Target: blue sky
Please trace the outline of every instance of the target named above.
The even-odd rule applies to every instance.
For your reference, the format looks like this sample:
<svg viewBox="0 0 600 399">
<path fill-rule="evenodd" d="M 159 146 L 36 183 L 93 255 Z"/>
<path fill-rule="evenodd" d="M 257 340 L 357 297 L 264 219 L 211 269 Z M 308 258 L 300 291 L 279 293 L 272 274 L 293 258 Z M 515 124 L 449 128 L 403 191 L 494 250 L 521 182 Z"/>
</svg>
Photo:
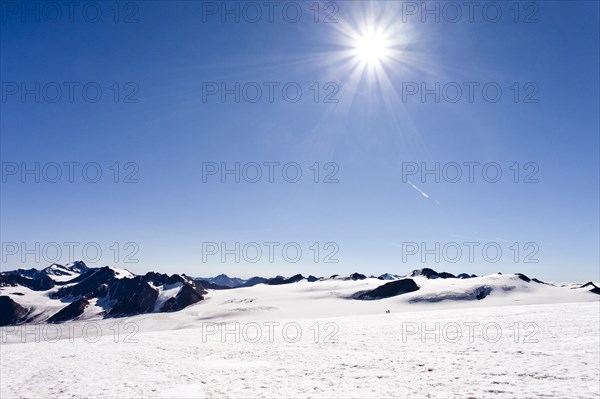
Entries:
<svg viewBox="0 0 600 399">
<path fill-rule="evenodd" d="M 48 244 L 57 242 L 64 252 L 58 262 L 69 262 L 65 242 L 77 242 L 76 260 L 87 243 L 102 249 L 102 258 L 93 265 L 115 264 L 140 274 L 152 270 L 203 276 L 225 273 L 238 276 L 351 273 L 404 273 L 420 267 L 481 274 L 518 271 L 547 280 L 599 280 L 599 159 L 598 2 L 540 2 L 533 9 L 520 2 L 519 15 L 505 2 L 494 3 L 503 13 L 496 24 L 476 9 L 472 23 L 466 16 L 452 24 L 450 14 L 423 20 L 400 3 L 321 2 L 318 22 L 314 22 L 314 3 L 301 3 L 302 17 L 294 24 L 277 10 L 271 23 L 263 7 L 263 18 L 253 24 L 240 6 L 239 23 L 229 14 L 221 21 L 221 2 L 124 2 L 116 23 L 113 9 L 102 2 L 101 17 L 93 23 L 76 9 L 71 23 L 66 12 L 53 24 L 41 9 L 32 13 L 3 8 L 1 35 L 1 201 L 2 269 L 42 266 L 53 256 Z M 202 176 L 208 162 L 229 166 L 259 163 L 264 176 L 257 184 L 228 178 L 224 184 L 218 175 Z M 234 261 L 234 256 L 203 255 L 203 243 L 226 243 L 227 249 L 258 242 L 264 252 L 258 262 Z M 432 168 L 460 164 L 463 177 L 456 184 L 432 175 L 402 175 L 411 166 Z M 267 182 L 265 162 L 300 165 L 302 177 L 296 184 L 284 180 L 278 167 L 272 183 Z M 485 181 L 478 166 L 472 183 L 465 176 L 470 162 L 500 168 L 503 177 L 496 183 Z M 237 103 L 232 95 L 209 94 L 206 88 L 236 87 L 248 89 Z M 94 184 L 81 177 L 81 167 L 90 163 L 101 170 L 102 178 Z M 303 256 L 294 264 L 280 250 L 288 242 L 301 248 Z M 283 97 L 281 87 L 302 88 L 302 99 L 294 103 Z M 407 94 L 406 89 L 437 87 L 440 98 Z M 451 89 L 475 84 L 473 101 L 465 93 L 454 103 Z M 494 263 L 481 252 L 485 245 L 502 248 L 502 255 Z M 41 171 L 49 172 L 56 162 L 64 175 L 54 184 Z M 103 90 L 97 102 L 81 93 L 84 86 Z M 33 168 L 40 163 L 40 182 L 31 174 L 21 177 L 21 167 Z M 429 249 L 440 247 L 438 263 L 434 254 L 421 257 L 421 242 Z M 23 253 L 22 242 L 28 249 L 40 247 L 41 261 Z M 68 181 L 66 162 L 77 162 L 73 182 Z M 474 260 L 469 261 L 464 242 L 475 243 Z M 264 88 L 260 101 L 252 103 L 254 85 Z M 270 262 L 265 242 L 279 243 Z M 265 82 L 274 82 L 274 99 L 269 101 Z M 455 263 L 452 249 L 455 242 L 464 250 Z M 498 86 L 503 95 L 496 103 L 489 100 Z M 56 83 L 63 90 L 56 103 L 52 101 Z M 314 162 L 318 162 L 319 182 L 314 183 Z M 322 182 L 331 171 L 338 182 Z M 327 10 L 337 22 L 322 21 Z M 323 261 L 333 251 L 337 264 Z M 67 84 L 74 85 L 72 102 L 68 97 Z M 406 253 L 417 242 L 420 253 Z M 482 88 L 491 87 L 487 101 Z M 35 94 L 23 94 L 23 84 Z M 116 260 L 114 242 L 121 249 Z M 515 183 L 515 162 L 520 173 Z"/>
</svg>

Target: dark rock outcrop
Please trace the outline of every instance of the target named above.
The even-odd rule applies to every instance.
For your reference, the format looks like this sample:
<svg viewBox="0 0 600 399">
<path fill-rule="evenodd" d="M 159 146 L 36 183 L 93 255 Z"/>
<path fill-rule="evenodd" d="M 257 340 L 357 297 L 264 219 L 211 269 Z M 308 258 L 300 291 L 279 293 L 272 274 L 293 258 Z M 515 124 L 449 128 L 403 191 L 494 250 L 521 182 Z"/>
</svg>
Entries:
<svg viewBox="0 0 600 399">
<path fill-rule="evenodd" d="M 473 292 L 475 293 L 475 297 L 477 300 L 481 300 L 488 296 L 492 291 L 492 288 L 488 286 L 483 286 L 478 288 Z"/>
<path fill-rule="evenodd" d="M 225 274 L 221 274 L 215 277 L 203 278 L 198 278 L 195 280 L 201 280 L 206 281 L 217 286 L 222 286 L 230 288 L 234 288 L 242 286 L 246 281 L 246 280 L 240 278 L 234 277 L 230 277 Z"/>
<path fill-rule="evenodd" d="M 299 274 L 297 274 L 287 279 L 281 276 L 278 276 L 274 278 L 270 279 L 265 283 L 268 285 L 280 285 L 294 283 L 298 282 L 304 279 L 305 279 L 303 275 Z"/>
<path fill-rule="evenodd" d="M 301 274 L 297 274 L 293 276 L 287 279 L 286 278 L 286 283 L 295 283 L 305 279 L 305 277 Z"/>
<path fill-rule="evenodd" d="M 35 279 L 22 276 L 18 274 L 6 274 L 4 273 L 0 275 L 0 286 L 23 286 L 35 291 L 44 291 L 52 288 L 55 286 L 55 282 L 47 276 L 43 275 L 40 277 Z"/>
<path fill-rule="evenodd" d="M 367 276 L 363 274 L 357 273 L 357 272 L 352 274 L 345 280 L 352 280 L 354 281 L 359 280 L 363 280 L 367 278 Z"/>
<path fill-rule="evenodd" d="M 4 326 L 16 324 L 23 321 L 26 317 L 28 313 L 27 309 L 17 303 L 8 296 L 0 296 L 0 326 Z"/>
<path fill-rule="evenodd" d="M 434 270 L 430 268 L 422 268 L 424 269 L 419 269 L 415 270 L 410 273 L 410 277 L 414 277 L 421 276 L 425 277 L 429 279 L 433 279 L 440 278 L 444 279 L 449 278 L 457 278 L 453 274 L 445 272 L 443 272 L 439 273 Z"/>
<path fill-rule="evenodd" d="M 600 295 L 600 288 L 596 286 L 593 282 L 589 282 L 579 287 L 582 288 L 590 288 L 590 290 L 589 291 L 595 294 L 596 294 Z"/>
<path fill-rule="evenodd" d="M 72 320 L 81 315 L 89 304 L 89 301 L 85 298 L 79 298 L 79 299 L 71 303 L 49 318 L 48 321 L 50 323 L 58 323 L 66 321 Z"/>
<path fill-rule="evenodd" d="M 387 283 L 372 290 L 360 292 L 355 295 L 355 299 L 370 300 L 387 298 L 419 290 L 421 288 L 411 279 L 402 279 Z"/>
<path fill-rule="evenodd" d="M 532 278 L 531 280 L 537 283 L 542 284 L 553 286 L 554 286 L 554 284 L 548 283 L 540 280 L 536 278 Z"/>
<path fill-rule="evenodd" d="M 240 286 L 243 287 L 251 287 L 258 284 L 265 284 L 268 280 L 268 279 L 261 277 L 253 277 L 249 279 L 246 282 Z"/>
<path fill-rule="evenodd" d="M 51 297 L 55 299 L 68 298 L 76 298 L 84 296 L 89 298 L 96 297 L 100 297 L 105 295 L 108 286 L 111 285 L 113 280 L 116 280 L 114 270 L 107 266 L 91 270 L 70 281 L 76 284 L 61 288 L 55 293 Z"/>
<path fill-rule="evenodd" d="M 232 287 L 227 286 L 223 286 L 216 284 L 213 283 L 207 280 L 197 279 L 195 279 L 195 281 L 202 285 L 204 288 L 209 289 L 219 290 L 232 289 Z"/>
<path fill-rule="evenodd" d="M 91 269 L 75 279 L 71 280 L 72 285 L 61 288 L 51 296 L 55 299 L 82 298 L 88 299 L 93 298 L 99 298 L 99 304 L 107 309 L 106 317 L 117 317 L 154 312 L 159 290 L 155 287 L 168 286 L 178 284 L 182 287 L 176 296 L 168 299 L 159 311 L 176 311 L 204 299 L 203 295 L 207 293 L 201 283 L 176 274 L 170 275 L 153 272 L 140 276 L 117 278 L 115 270 L 109 267 L 103 267 L 96 269 Z M 75 313 L 75 305 L 67 311 L 69 316 Z M 56 322 L 62 321 L 65 316 L 61 314 L 55 318 Z"/>
<path fill-rule="evenodd" d="M 39 279 L 47 276 L 44 272 L 43 270 L 38 270 L 34 268 L 30 268 L 32 269 L 20 269 L 8 271 L 1 273 L 4 275 L 17 275 L 31 279 Z"/>
<path fill-rule="evenodd" d="M 188 284 L 189 285 L 183 285 L 180 290 L 176 296 L 171 298 L 166 301 L 160 310 L 162 312 L 169 312 L 178 311 L 190 305 L 198 302 L 204 299 L 203 295 L 200 293 L 201 291 L 195 288 Z"/>
<path fill-rule="evenodd" d="M 270 285 L 278 285 L 285 284 L 286 279 L 282 276 L 278 276 L 267 280 L 265 283 L 265 284 Z"/>
<path fill-rule="evenodd" d="M 428 302 L 435 303 L 444 301 L 448 300 L 453 301 L 460 301 L 481 300 L 488 296 L 492 292 L 493 288 L 484 284 L 483 286 L 477 287 L 471 290 L 464 292 L 441 292 L 437 294 L 430 295 L 418 296 L 410 299 L 410 303 Z"/>
<path fill-rule="evenodd" d="M 147 313 L 153 311 L 156 300 L 158 297 L 158 291 L 152 287 L 142 278 L 124 278 L 116 281 L 109 287 L 107 296 L 116 301 L 107 315 L 108 317 L 115 316 L 124 316 L 143 313 Z"/>
<path fill-rule="evenodd" d="M 539 284 L 543 284 L 547 285 L 554 286 L 553 284 L 547 283 L 540 280 L 536 278 L 530 278 L 525 275 L 521 273 L 515 273 L 515 275 L 525 282 L 534 282 Z"/>
</svg>

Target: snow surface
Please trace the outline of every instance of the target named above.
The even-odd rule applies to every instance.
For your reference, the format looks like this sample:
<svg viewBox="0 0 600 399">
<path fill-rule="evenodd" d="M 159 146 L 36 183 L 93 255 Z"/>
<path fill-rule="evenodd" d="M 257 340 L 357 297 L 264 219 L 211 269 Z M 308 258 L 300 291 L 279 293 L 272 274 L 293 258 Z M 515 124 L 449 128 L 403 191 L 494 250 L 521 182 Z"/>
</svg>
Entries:
<svg viewBox="0 0 600 399">
<path fill-rule="evenodd" d="M 476 279 L 454 280 L 415 278 L 422 290 L 387 299 L 364 301 L 350 299 L 358 291 L 372 289 L 385 283 L 376 279 L 353 281 L 331 280 L 275 286 L 258 285 L 253 287 L 208 292 L 206 300 L 175 313 L 155 313 L 116 319 L 102 319 L 92 315 L 90 320 L 59 325 L 17 326 L 0 328 L 0 397 L 110 397 L 127 398 L 150 397 L 245 397 L 421 397 L 444 398 L 454 397 L 515 398 L 538 397 L 565 398 L 600 398 L 600 297 L 585 290 L 525 282 L 512 275 L 493 275 Z M 492 286 L 492 293 L 483 300 L 436 300 L 464 294 L 481 285 Z M 49 343 L 59 328 L 63 339 Z M 457 341 L 453 330 L 457 325 L 462 335 Z M 81 336 L 85 326 L 91 326 L 85 340 Z M 96 327 L 103 336 L 94 343 Z M 294 343 L 296 328 L 302 333 Z"/>
</svg>

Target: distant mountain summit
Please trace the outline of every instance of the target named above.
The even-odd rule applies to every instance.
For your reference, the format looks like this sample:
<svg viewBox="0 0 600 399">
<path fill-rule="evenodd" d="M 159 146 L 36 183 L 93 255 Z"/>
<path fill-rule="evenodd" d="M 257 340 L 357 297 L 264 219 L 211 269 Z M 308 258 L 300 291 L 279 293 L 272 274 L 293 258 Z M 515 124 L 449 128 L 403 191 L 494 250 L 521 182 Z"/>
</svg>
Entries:
<svg viewBox="0 0 600 399">
<path fill-rule="evenodd" d="M 82 261 L 77 261 L 66 265 L 54 264 L 42 270 L 42 272 L 49 276 L 67 276 L 71 277 L 75 274 L 78 275 L 85 272 L 89 270 L 86 264 Z"/>
<path fill-rule="evenodd" d="M 457 278 L 456 276 L 450 273 L 445 272 L 441 272 L 439 273 L 432 269 L 428 268 L 422 268 L 424 269 L 419 269 L 415 270 L 410 273 L 410 277 L 414 277 L 421 276 L 425 277 L 429 279 L 433 279 L 440 278 L 444 279 L 449 278 Z"/>
<path fill-rule="evenodd" d="M 36 280 L 38 279 L 49 278 L 56 282 L 62 282 L 70 280 L 89 270 L 86 264 L 82 261 L 77 261 L 66 265 L 53 264 L 41 270 L 38 270 L 33 268 L 29 269 L 19 269 L 2 273 L 4 275 L 15 275 Z"/>
<path fill-rule="evenodd" d="M 195 278 L 198 280 L 206 281 L 212 284 L 222 287 L 226 287 L 233 288 L 238 287 L 244 284 L 247 280 L 235 277 L 231 278 L 225 274 L 221 274 L 215 277 L 203 278 Z"/>
<path fill-rule="evenodd" d="M 400 276 L 395 274 L 385 273 L 376 278 L 383 280 L 394 280 L 399 279 L 402 277 Z"/>
</svg>

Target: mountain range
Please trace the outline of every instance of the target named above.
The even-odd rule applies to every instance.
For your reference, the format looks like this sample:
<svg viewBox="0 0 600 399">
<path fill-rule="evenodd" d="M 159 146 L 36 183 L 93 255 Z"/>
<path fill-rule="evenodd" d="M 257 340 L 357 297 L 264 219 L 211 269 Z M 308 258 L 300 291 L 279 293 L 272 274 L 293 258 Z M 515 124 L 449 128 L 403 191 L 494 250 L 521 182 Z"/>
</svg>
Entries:
<svg viewBox="0 0 600 399">
<path fill-rule="evenodd" d="M 258 276 L 246 279 L 221 274 L 215 277 L 199 278 L 176 274 L 171 275 L 149 272 L 144 275 L 136 275 L 124 269 L 109 267 L 90 268 L 83 262 L 79 261 L 65 265 L 53 264 L 41 270 L 33 269 L 19 269 L 0 273 L 0 326 L 35 322 L 59 323 L 72 320 L 121 317 L 150 313 L 175 312 L 202 301 L 211 290 L 249 289 L 257 285 L 278 286 L 302 282 L 316 284 L 330 282 L 357 289 L 339 298 L 366 301 L 380 300 L 400 296 L 406 297 L 409 303 L 466 300 L 481 300 L 492 294 L 503 295 L 514 290 L 517 282 L 526 288 L 531 284 L 600 294 L 600 288 L 591 282 L 566 286 L 558 286 L 528 277 L 521 273 L 480 277 L 473 274 L 463 273 L 456 275 L 427 268 L 418 269 L 404 275 L 386 273 L 376 277 L 354 272 L 347 276 L 333 275 L 329 277 L 304 276 L 300 273 L 289 277 L 279 276 L 268 278 Z M 369 284 L 355 285 L 364 280 Z"/>
</svg>

